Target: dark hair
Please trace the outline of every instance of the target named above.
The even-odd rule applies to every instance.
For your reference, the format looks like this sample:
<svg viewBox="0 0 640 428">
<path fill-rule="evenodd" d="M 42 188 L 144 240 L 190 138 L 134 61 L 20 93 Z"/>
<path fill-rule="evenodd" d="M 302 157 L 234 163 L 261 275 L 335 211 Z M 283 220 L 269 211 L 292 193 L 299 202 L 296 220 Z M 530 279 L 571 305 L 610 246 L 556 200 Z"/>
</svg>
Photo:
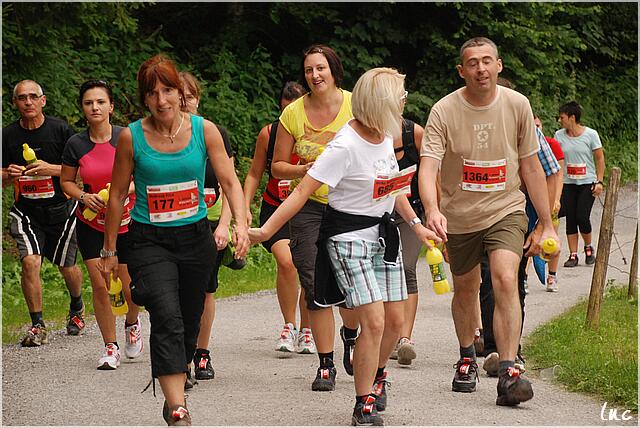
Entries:
<svg viewBox="0 0 640 428">
<path fill-rule="evenodd" d="M 295 81 L 287 81 L 283 87 L 280 94 L 279 101 L 286 100 L 290 101 L 295 100 L 301 96 L 305 94 L 306 90 L 301 84 Z"/>
<path fill-rule="evenodd" d="M 304 66 L 304 62 L 307 56 L 312 54 L 319 53 L 325 56 L 337 87 L 341 86 L 344 76 L 344 70 L 341 62 L 335 51 L 326 45 L 314 44 L 303 51 L 303 55 L 301 63 L 301 79 L 303 87 L 308 91 L 311 91 L 306 80 Z"/>
<path fill-rule="evenodd" d="M 491 40 L 485 37 L 475 37 L 466 41 L 461 47 L 459 52 L 460 62 L 462 65 L 463 61 L 463 53 L 467 48 L 476 47 L 487 45 L 491 46 L 494 50 L 497 58 L 499 58 L 499 55 L 497 45 Z"/>
<path fill-rule="evenodd" d="M 569 117 L 574 115 L 576 123 L 580 123 L 580 121 L 582 110 L 581 106 L 575 101 L 571 101 L 559 107 L 559 114 L 565 113 Z"/>
<path fill-rule="evenodd" d="M 80 86 L 79 95 L 78 101 L 80 105 L 82 105 L 83 95 L 90 89 L 97 88 L 97 87 L 105 89 L 107 93 L 110 103 L 113 103 L 113 97 L 112 90 L 108 82 L 104 80 L 92 79 L 86 81 Z"/>
<path fill-rule="evenodd" d="M 137 74 L 138 92 L 138 97 L 141 105 L 145 105 L 145 100 L 146 94 L 152 91 L 156 85 L 158 80 L 165 85 L 171 88 L 178 90 L 181 100 L 180 107 L 184 107 L 185 101 L 183 87 L 177 70 L 173 61 L 163 54 L 157 54 L 144 62 L 140 67 Z"/>
</svg>

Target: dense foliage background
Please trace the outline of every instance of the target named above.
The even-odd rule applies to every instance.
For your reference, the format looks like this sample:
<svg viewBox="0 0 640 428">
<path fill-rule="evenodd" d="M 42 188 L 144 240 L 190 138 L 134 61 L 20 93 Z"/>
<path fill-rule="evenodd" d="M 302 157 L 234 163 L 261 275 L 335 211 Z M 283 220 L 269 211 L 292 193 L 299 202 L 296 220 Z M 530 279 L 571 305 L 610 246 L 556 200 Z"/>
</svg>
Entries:
<svg viewBox="0 0 640 428">
<path fill-rule="evenodd" d="M 541 115 L 547 134 L 554 134 L 558 105 L 575 98 L 585 109 L 583 123 L 598 130 L 605 145 L 607 166 L 621 166 L 625 180 L 637 178 L 637 3 L 149 3 L 2 3 L 3 69 L 3 127 L 17 116 L 10 103 L 13 84 L 27 77 L 41 82 L 47 95 L 46 113 L 63 117 L 79 129 L 85 125 L 76 100 L 79 83 L 90 77 L 106 78 L 114 84 L 117 104 L 115 122 L 123 125 L 143 114 L 135 95 L 135 74 L 142 61 L 161 50 L 174 58 L 181 67 L 192 71 L 206 83 L 200 113 L 229 129 L 239 159 L 239 173 L 243 179 L 258 130 L 278 115 L 277 97 L 283 81 L 298 78 L 302 49 L 317 41 L 332 46 L 342 58 L 346 73 L 344 87 L 350 90 L 361 73 L 374 66 L 393 66 L 407 74 L 407 86 L 410 94 L 405 115 L 423 125 L 434 102 L 463 83 L 454 70 L 460 45 L 468 38 L 482 34 L 496 41 L 505 65 L 503 75 L 516 83 L 516 89 L 528 96 L 535 111 Z"/>
</svg>

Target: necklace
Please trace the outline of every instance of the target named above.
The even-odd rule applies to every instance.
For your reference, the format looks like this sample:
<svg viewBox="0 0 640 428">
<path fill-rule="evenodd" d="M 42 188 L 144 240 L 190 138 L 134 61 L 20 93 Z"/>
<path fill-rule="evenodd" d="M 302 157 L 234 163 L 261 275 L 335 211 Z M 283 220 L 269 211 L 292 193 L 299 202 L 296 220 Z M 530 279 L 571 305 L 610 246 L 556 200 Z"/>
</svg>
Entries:
<svg viewBox="0 0 640 428">
<path fill-rule="evenodd" d="M 172 135 L 163 134 L 161 133 L 162 136 L 170 139 L 170 141 L 173 145 L 174 141 L 174 139 L 180 131 L 184 121 L 184 115 L 181 113 L 180 112 L 181 117 L 181 121 L 179 126 L 175 133 Z"/>
</svg>

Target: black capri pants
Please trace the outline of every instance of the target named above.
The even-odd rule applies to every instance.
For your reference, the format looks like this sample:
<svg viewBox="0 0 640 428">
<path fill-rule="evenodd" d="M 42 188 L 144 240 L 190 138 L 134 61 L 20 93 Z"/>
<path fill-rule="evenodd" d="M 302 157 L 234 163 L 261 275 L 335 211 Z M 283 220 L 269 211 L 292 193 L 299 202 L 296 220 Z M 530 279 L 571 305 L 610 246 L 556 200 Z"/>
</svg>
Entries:
<svg viewBox="0 0 640 428">
<path fill-rule="evenodd" d="M 150 341 L 152 376 L 156 377 L 186 372 L 195 350 L 204 303 L 205 292 L 212 274 L 216 251 L 208 220 L 205 218 L 193 224 L 175 227 L 161 227 L 133 222 L 129 225 L 129 238 L 131 248 L 128 267 L 132 279 L 131 292 L 134 303 L 145 306 L 149 313 L 151 326 Z"/>
<path fill-rule="evenodd" d="M 559 217 L 566 216 L 566 234 L 570 235 L 578 233 L 578 228 L 581 234 L 587 234 L 592 232 L 592 227 L 590 221 L 590 215 L 595 198 L 592 194 L 592 184 L 585 184 L 581 185 L 573 184 L 564 184 L 561 197 L 561 209 L 559 213 Z"/>
</svg>

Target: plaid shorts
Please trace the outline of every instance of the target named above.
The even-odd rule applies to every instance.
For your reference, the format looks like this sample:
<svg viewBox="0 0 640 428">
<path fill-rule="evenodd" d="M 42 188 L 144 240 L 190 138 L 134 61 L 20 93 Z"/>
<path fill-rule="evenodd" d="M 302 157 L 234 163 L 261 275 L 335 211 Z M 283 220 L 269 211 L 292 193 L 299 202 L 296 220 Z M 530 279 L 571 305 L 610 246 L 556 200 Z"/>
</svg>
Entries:
<svg viewBox="0 0 640 428">
<path fill-rule="evenodd" d="M 401 251 L 395 264 L 388 264 L 383 261 L 384 249 L 378 242 L 360 240 L 356 241 L 338 241 L 330 238 L 327 244 L 329 255 L 334 273 L 339 286 L 345 296 L 347 307 L 352 308 L 357 307 L 378 301 L 391 302 L 406 300 L 408 296 L 405 275 L 403 267 Z"/>
</svg>

